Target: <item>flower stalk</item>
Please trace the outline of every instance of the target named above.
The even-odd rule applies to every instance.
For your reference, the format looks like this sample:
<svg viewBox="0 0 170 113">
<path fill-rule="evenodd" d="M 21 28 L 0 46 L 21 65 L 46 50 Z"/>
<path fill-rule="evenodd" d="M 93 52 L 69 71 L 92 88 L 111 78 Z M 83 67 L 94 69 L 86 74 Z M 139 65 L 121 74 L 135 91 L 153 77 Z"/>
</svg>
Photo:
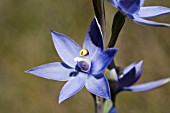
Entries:
<svg viewBox="0 0 170 113">
<path fill-rule="evenodd" d="M 99 23 L 101 27 L 102 35 L 103 33 L 103 38 L 107 37 L 106 36 L 106 28 L 105 13 L 104 4 L 104 0 L 93 0 L 93 4 L 94 10 L 96 17 L 97 18 Z"/>
</svg>

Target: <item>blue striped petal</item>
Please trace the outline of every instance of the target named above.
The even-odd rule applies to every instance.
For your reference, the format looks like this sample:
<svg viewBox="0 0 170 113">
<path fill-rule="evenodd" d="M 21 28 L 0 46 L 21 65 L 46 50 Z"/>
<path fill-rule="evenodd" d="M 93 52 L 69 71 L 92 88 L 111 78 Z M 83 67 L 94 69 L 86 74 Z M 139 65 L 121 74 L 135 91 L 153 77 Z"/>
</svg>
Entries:
<svg viewBox="0 0 170 113">
<path fill-rule="evenodd" d="M 154 26 L 165 27 L 169 27 L 170 25 L 170 24 L 165 23 L 161 23 L 148 20 L 143 19 L 137 16 L 138 15 L 132 15 L 134 16 L 130 15 L 132 16 L 129 15 L 130 18 L 135 22 L 139 24 L 146 25 Z"/>
<path fill-rule="evenodd" d="M 124 68 L 123 68 L 122 72 L 123 70 L 123 75 L 127 74 L 134 66 L 135 68 L 136 63 L 133 63 L 129 65 Z"/>
<path fill-rule="evenodd" d="M 144 18 L 149 18 L 163 15 L 168 14 L 170 13 L 170 8 L 159 6 L 151 6 L 147 7 L 141 7 L 138 13 L 137 14 L 139 17 Z"/>
<path fill-rule="evenodd" d="M 85 73 L 84 73 L 78 72 L 80 73 L 75 73 L 70 79 L 63 87 L 60 92 L 59 99 L 59 103 L 60 103 L 68 99 L 74 95 L 83 88 L 86 82 L 87 78 L 87 74 Z"/>
<path fill-rule="evenodd" d="M 76 72 L 74 71 L 76 70 L 70 67 L 64 63 L 60 62 L 52 62 L 54 63 L 45 64 L 31 69 L 26 71 L 27 73 L 34 74 L 34 75 L 48 79 L 54 80 L 65 81 L 69 80 L 72 72 Z"/>
<path fill-rule="evenodd" d="M 142 84 L 129 87 L 125 87 L 121 90 L 125 90 L 135 92 L 141 92 L 151 90 L 161 86 L 169 82 L 170 82 L 170 78 L 166 78 L 164 79 L 163 79 L 155 81 Z"/>
<path fill-rule="evenodd" d="M 136 73 L 135 67 L 133 67 L 129 72 L 124 75 L 123 76 L 123 77 L 118 80 L 120 81 L 118 81 L 120 86 L 122 87 L 125 86 L 129 86 L 133 84 L 136 79 L 135 73 Z"/>
<path fill-rule="evenodd" d="M 81 49 L 79 45 L 74 41 L 68 37 L 62 34 L 58 33 L 54 31 L 51 31 L 53 42 L 56 49 L 60 57 L 65 63 L 71 67 L 75 68 L 76 62 L 75 63 L 74 58 L 79 56 L 79 52 Z"/>
<path fill-rule="evenodd" d="M 108 99 L 110 99 L 110 90 L 109 85 L 107 79 L 103 74 L 98 74 L 100 75 L 94 75 L 96 76 L 90 75 L 89 74 L 87 81 L 85 85 L 88 91 L 95 95 Z"/>
<path fill-rule="evenodd" d="M 103 51 L 104 47 L 103 40 L 102 31 L 101 33 L 100 24 L 99 26 L 96 16 L 92 21 L 89 27 L 88 31 L 86 35 L 86 37 L 83 44 L 83 48 L 87 49 L 89 51 L 89 55 L 91 59 L 95 54 L 96 54 L 102 51 Z"/>
<path fill-rule="evenodd" d="M 140 77 L 142 73 L 142 65 L 143 61 L 138 62 L 140 63 L 134 64 L 134 63 L 126 67 L 124 71 L 123 69 L 123 73 L 125 70 L 126 73 L 119 77 L 122 77 L 120 78 L 119 79 L 119 84 L 121 87 L 126 86 L 130 86 L 134 84 L 135 82 L 136 84 L 136 82 Z"/>
<path fill-rule="evenodd" d="M 90 73 L 93 74 L 100 74 L 109 64 L 113 59 L 113 58 L 117 52 L 117 49 L 115 48 L 110 48 L 105 51 L 101 51 L 103 52 L 99 53 L 93 57 L 92 61 L 91 62 L 91 68 Z"/>
</svg>

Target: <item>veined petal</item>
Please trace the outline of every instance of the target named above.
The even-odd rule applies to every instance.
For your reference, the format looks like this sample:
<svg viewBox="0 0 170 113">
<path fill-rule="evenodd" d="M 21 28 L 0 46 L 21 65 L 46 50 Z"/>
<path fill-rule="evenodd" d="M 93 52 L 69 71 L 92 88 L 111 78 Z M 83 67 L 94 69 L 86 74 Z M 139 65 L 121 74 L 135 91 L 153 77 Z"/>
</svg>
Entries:
<svg viewBox="0 0 170 113">
<path fill-rule="evenodd" d="M 103 74 L 101 74 L 97 75 L 93 76 L 95 75 L 89 75 L 87 81 L 85 85 L 88 91 L 95 95 L 108 99 L 110 99 L 110 90 L 108 82 L 106 78 Z"/>
<path fill-rule="evenodd" d="M 74 58 L 79 56 L 79 52 L 81 49 L 79 45 L 74 41 L 68 37 L 62 34 L 58 33 L 54 31 L 51 31 L 53 42 L 56 49 L 59 55 L 64 62 L 68 65 L 74 68 L 75 68 L 76 62 L 75 63 Z"/>
<path fill-rule="evenodd" d="M 142 84 L 129 87 L 124 87 L 123 90 L 125 90 L 135 92 L 141 92 L 151 90 L 161 86 L 169 82 L 170 82 L 170 78 L 166 78 L 164 79 L 163 79 L 155 81 Z"/>
<path fill-rule="evenodd" d="M 31 69 L 26 71 L 27 73 L 34 74 L 34 75 L 48 79 L 55 80 L 63 81 L 67 81 L 70 77 L 71 73 L 75 72 L 75 69 L 72 68 L 65 64 L 66 63 L 60 62 L 52 62 L 54 63 L 45 64 Z"/>
<path fill-rule="evenodd" d="M 60 103 L 66 100 L 74 95 L 83 88 L 87 79 L 87 76 L 89 76 L 85 73 L 84 73 L 78 72 L 80 73 L 75 73 L 70 79 L 63 87 L 60 92 L 59 99 L 59 103 Z"/>
<path fill-rule="evenodd" d="M 102 72 L 109 64 L 113 59 L 113 58 L 117 52 L 117 49 L 115 48 L 110 48 L 105 51 L 103 51 L 94 56 L 91 62 L 91 68 L 90 73 L 93 74 L 98 74 Z"/>
<path fill-rule="evenodd" d="M 141 0 L 117 0 L 118 2 L 119 9 L 122 9 L 122 11 L 128 14 L 133 14 L 139 11 L 140 7 Z"/>
<path fill-rule="evenodd" d="M 138 13 L 136 14 L 141 18 L 149 18 L 163 15 L 168 14 L 170 13 L 170 8 L 159 6 L 150 6 L 148 7 L 141 7 Z"/>
<path fill-rule="evenodd" d="M 129 15 L 129 17 L 135 22 L 139 24 L 153 26 L 165 27 L 169 27 L 170 25 L 170 24 L 165 23 L 161 23 L 147 20 L 143 19 L 139 17 L 136 16 L 138 15 L 134 15 L 130 17 Z"/>
<path fill-rule="evenodd" d="M 86 37 L 83 44 L 83 48 L 87 49 L 89 51 L 89 55 L 92 59 L 93 55 L 97 54 L 97 53 L 102 51 L 104 49 L 103 38 L 99 23 L 98 22 L 96 16 L 92 21 L 89 27 L 88 31 L 86 35 Z"/>
</svg>

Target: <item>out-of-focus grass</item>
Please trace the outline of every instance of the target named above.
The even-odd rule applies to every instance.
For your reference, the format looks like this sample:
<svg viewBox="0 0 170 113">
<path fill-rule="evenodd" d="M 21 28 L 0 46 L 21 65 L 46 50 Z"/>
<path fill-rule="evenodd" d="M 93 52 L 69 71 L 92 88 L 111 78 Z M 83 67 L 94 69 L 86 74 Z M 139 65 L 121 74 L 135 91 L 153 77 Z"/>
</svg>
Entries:
<svg viewBox="0 0 170 113">
<path fill-rule="evenodd" d="M 67 101 L 59 105 L 57 101 L 60 90 L 65 82 L 61 82 L 48 80 L 24 73 L 24 71 L 33 67 L 46 63 L 57 61 L 61 61 L 54 48 L 49 30 L 52 29 L 67 35 L 75 40 L 80 44 L 82 44 L 88 27 L 90 22 L 94 16 L 92 4 L 90 0 L 83 1 L 73 0 L 72 1 L 66 0 L 47 0 L 49 1 L 33 0 L 26 1 L 20 0 L 0 0 L 0 16 L 1 14 L 0 23 L 0 113 L 76 113 L 93 113 L 93 101 L 91 95 L 84 89 Z M 170 41 L 169 37 L 170 33 L 170 28 L 159 28 L 137 25 L 127 18 L 127 20 L 116 45 L 119 51 L 115 58 L 118 65 L 125 66 L 135 61 L 144 60 L 144 70 L 143 75 L 139 83 L 155 80 L 170 76 Z M 169 113 L 170 97 L 169 99 L 170 91 L 170 84 L 153 91 L 138 94 L 128 92 L 120 94 L 117 99 L 117 105 L 119 113 L 127 112 L 128 113 Z M 110 5 L 111 4 L 105 3 L 107 24 L 107 42 L 108 42 L 113 15 L 117 10 Z M 167 0 L 157 1 L 148 1 L 147 4 L 170 6 L 170 2 Z M 170 23 L 170 16 L 163 16 L 165 17 L 154 18 L 153 20 Z"/>
</svg>

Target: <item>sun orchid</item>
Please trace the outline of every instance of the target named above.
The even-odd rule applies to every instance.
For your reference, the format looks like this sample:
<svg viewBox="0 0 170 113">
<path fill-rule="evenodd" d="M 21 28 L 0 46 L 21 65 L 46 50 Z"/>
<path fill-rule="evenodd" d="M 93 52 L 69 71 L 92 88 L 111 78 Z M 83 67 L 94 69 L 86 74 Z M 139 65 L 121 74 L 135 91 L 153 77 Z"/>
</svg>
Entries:
<svg viewBox="0 0 170 113">
<path fill-rule="evenodd" d="M 126 67 L 122 70 L 122 74 L 119 76 L 118 77 L 114 69 L 110 71 L 110 73 L 113 77 L 114 75 L 114 81 L 109 81 L 110 83 L 111 90 L 111 94 L 112 98 L 115 98 L 116 95 L 121 92 L 124 91 L 141 92 L 151 90 L 167 83 L 170 82 L 170 78 L 166 78 L 159 80 L 150 82 L 137 85 L 134 85 L 138 80 L 141 76 L 142 74 L 142 67 L 143 61 L 138 62 L 140 63 L 133 63 Z M 113 105 L 110 110 L 109 113 L 117 113 L 115 105 Z"/>
<path fill-rule="evenodd" d="M 117 8 L 127 16 L 135 22 L 139 24 L 145 25 L 156 26 L 170 26 L 170 24 L 156 22 L 144 19 L 145 18 L 150 18 L 163 15 L 168 14 L 170 14 L 170 8 L 165 7 L 161 6 L 151 6 L 143 7 L 144 3 L 144 0 L 109 0 L 109 1 L 113 6 Z"/>
<path fill-rule="evenodd" d="M 85 86 L 88 91 L 95 95 L 100 96 L 107 99 L 110 99 L 110 90 L 109 86 L 108 81 L 104 75 L 103 72 L 104 70 L 109 64 L 111 62 L 117 51 L 117 49 L 115 48 L 109 48 L 106 50 L 104 50 L 103 38 L 102 33 L 100 29 L 100 27 L 96 18 L 94 18 L 90 26 L 86 35 L 86 37 L 83 44 L 83 49 L 75 42 L 73 40 L 66 36 L 62 34 L 58 33 L 54 31 L 51 31 L 53 42 L 56 50 L 61 58 L 64 62 L 55 62 L 47 64 L 42 65 L 26 71 L 28 73 L 29 73 L 48 79 L 62 81 L 68 81 L 63 87 L 61 90 L 59 97 L 59 103 L 60 103 L 66 100 L 75 94 L 79 91 Z"/>
</svg>

